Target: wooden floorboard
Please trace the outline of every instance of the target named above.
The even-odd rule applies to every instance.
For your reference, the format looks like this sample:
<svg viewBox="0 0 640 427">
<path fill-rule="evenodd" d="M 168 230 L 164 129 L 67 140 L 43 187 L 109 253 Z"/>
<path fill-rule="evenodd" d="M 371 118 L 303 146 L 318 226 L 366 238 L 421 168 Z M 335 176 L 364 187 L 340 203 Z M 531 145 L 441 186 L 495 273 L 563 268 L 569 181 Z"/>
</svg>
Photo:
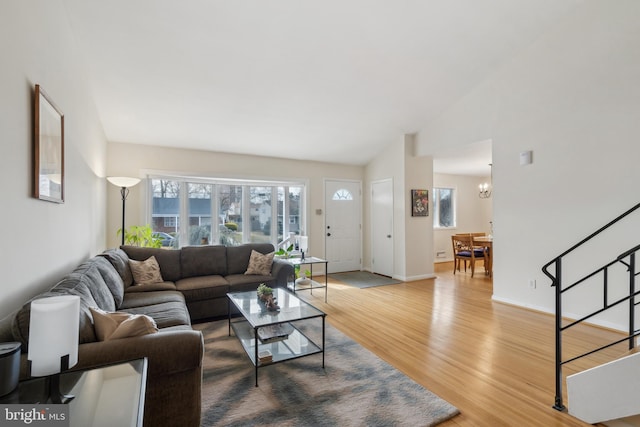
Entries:
<svg viewBox="0 0 640 427">
<path fill-rule="evenodd" d="M 354 288 L 331 279 L 329 285 L 328 303 L 324 303 L 324 290 L 298 292 L 302 297 L 327 313 L 328 322 L 422 385 L 459 408 L 462 413 L 441 426 L 584 426 L 588 425 L 565 413 L 554 410 L 554 319 L 551 315 L 492 301 L 492 283 L 490 278 L 482 274 L 482 266 L 472 279 L 469 272 L 452 274 L 452 264 L 438 264 L 436 268 L 438 278 L 363 289 Z M 572 354 L 622 336 L 616 332 L 581 324 L 564 341 L 565 354 Z M 565 366 L 564 374 L 571 374 L 610 360 L 625 350 L 621 346 L 585 360 Z"/>
</svg>

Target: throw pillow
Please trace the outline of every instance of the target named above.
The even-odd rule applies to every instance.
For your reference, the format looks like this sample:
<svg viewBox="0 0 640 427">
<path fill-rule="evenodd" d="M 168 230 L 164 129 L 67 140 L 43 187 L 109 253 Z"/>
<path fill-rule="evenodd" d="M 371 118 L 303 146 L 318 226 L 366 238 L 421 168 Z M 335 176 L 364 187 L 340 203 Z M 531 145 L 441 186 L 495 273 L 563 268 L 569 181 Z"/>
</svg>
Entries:
<svg viewBox="0 0 640 427">
<path fill-rule="evenodd" d="M 164 281 L 161 275 L 159 266 L 154 255 L 143 261 L 128 260 L 131 269 L 134 281 L 134 284 L 142 284 L 159 283 Z"/>
<path fill-rule="evenodd" d="M 264 255 L 259 252 L 252 250 L 250 257 L 249 264 L 247 269 L 245 273 L 247 275 L 270 275 L 274 256 L 274 252 Z"/>
<path fill-rule="evenodd" d="M 107 312 L 98 308 L 90 308 L 93 317 L 96 336 L 100 341 L 105 341 L 130 337 L 135 337 L 158 332 L 157 326 L 154 320 L 149 316 L 141 314 L 131 314 L 123 312 Z"/>
</svg>

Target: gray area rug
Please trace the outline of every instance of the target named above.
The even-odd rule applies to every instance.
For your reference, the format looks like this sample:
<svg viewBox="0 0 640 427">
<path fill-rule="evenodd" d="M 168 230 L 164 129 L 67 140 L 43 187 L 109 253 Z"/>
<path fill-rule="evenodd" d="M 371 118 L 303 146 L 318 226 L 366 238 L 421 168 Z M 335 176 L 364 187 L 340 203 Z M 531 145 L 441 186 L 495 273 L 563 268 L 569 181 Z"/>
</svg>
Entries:
<svg viewBox="0 0 640 427">
<path fill-rule="evenodd" d="M 460 413 L 455 407 L 413 381 L 327 323 L 326 336 L 325 370 L 322 369 L 322 355 L 318 354 L 264 367 L 259 370 L 259 387 L 255 387 L 254 368 L 235 336 L 228 337 L 227 320 L 197 324 L 193 327 L 202 331 L 205 339 L 205 353 L 203 373 L 202 426 L 434 426 Z M 305 331 L 316 343 L 321 343 L 320 319 L 305 322 Z"/>
<path fill-rule="evenodd" d="M 355 271 L 351 272 L 335 273 L 328 274 L 330 278 L 337 280 L 353 287 L 364 288 L 387 285 L 403 283 L 402 282 L 388 277 L 364 271 Z"/>
</svg>

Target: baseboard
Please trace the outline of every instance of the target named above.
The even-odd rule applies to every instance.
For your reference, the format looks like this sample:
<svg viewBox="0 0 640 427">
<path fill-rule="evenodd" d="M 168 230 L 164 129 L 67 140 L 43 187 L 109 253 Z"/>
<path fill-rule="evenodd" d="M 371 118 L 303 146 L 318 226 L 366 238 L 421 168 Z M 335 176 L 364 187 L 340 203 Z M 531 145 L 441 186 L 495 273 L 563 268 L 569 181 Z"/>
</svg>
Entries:
<svg viewBox="0 0 640 427">
<path fill-rule="evenodd" d="M 551 310 L 546 307 L 529 304 L 523 304 L 520 302 L 492 295 L 492 300 L 496 302 L 507 304 L 548 314 L 555 316 L 555 311 Z M 620 332 L 626 333 L 625 326 L 611 322 L 594 319 L 596 320 L 585 321 L 584 323 L 589 325 L 608 329 Z M 576 320 L 583 317 L 575 313 L 565 313 L 563 318 L 570 320 Z"/>
<path fill-rule="evenodd" d="M 426 274 L 424 275 L 412 276 L 392 275 L 391 277 L 396 280 L 399 280 L 404 282 L 408 282 L 421 280 L 428 279 L 433 279 L 437 277 L 435 274 Z M 375 274 L 377 274 L 373 272 L 371 268 L 364 267 L 363 270 L 371 273 Z"/>
<path fill-rule="evenodd" d="M 393 275 L 392 278 L 398 280 L 400 280 L 404 282 L 409 282 L 427 279 L 433 279 L 437 277 L 435 274 L 428 274 L 413 276 L 407 276 Z"/>
</svg>

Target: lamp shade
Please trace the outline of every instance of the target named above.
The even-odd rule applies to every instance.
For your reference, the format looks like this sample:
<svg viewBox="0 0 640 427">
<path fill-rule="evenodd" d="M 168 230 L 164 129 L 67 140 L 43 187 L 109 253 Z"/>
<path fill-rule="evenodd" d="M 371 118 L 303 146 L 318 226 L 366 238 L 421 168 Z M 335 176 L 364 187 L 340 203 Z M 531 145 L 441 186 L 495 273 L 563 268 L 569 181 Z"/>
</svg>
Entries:
<svg viewBox="0 0 640 427">
<path fill-rule="evenodd" d="M 39 299 L 31 301 L 28 354 L 28 359 L 31 363 L 31 376 L 45 376 L 61 372 L 61 358 L 68 355 L 68 368 L 77 364 L 78 356 L 79 319 L 80 296 L 65 295 Z"/>
<path fill-rule="evenodd" d="M 107 177 L 107 180 L 115 186 L 127 188 L 132 187 L 136 185 L 140 182 L 140 178 L 124 177 Z"/>
<path fill-rule="evenodd" d="M 298 243 L 300 251 L 305 252 L 309 251 L 308 250 L 308 236 L 299 236 L 298 239 Z"/>
</svg>

